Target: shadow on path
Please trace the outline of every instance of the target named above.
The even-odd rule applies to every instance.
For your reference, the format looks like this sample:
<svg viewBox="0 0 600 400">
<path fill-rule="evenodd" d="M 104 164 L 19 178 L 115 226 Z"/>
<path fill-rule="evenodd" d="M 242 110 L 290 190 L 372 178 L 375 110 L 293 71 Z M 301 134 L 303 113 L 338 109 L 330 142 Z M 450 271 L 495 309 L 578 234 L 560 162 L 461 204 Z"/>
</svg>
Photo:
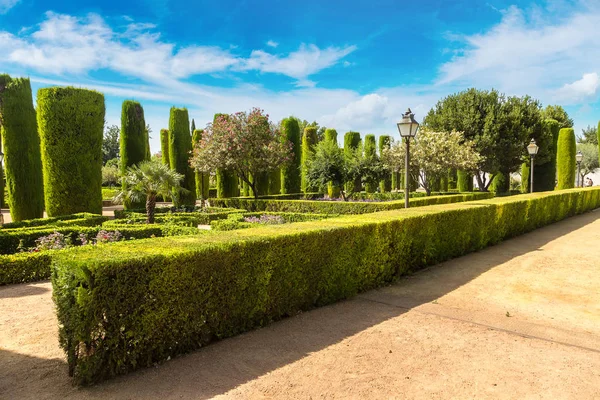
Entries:
<svg viewBox="0 0 600 400">
<path fill-rule="evenodd" d="M 417 273 L 420 279 L 407 278 L 393 285 L 401 288 L 395 296 L 402 309 L 363 299 L 386 289 L 372 291 L 355 298 L 298 315 L 257 330 L 215 343 L 197 351 L 177 358 L 154 368 L 144 369 L 89 388 L 80 389 L 71 387 L 65 362 L 41 359 L 0 350 L 0 398 L 53 398 L 187 398 L 204 399 L 228 392 L 236 387 L 339 342 L 362 331 L 406 312 L 411 308 L 434 300 L 464 285 L 491 269 L 521 255 L 538 250 L 547 243 L 600 219 L 600 212 L 592 212 L 571 218 L 455 260 L 449 265 L 442 264 Z M 4 368 L 19 365 L 27 372 L 17 376 Z M 430 279 L 436 282 L 422 287 L 419 282 Z M 44 370 L 51 371 L 44 375 L 38 372 Z M 5 382 L 12 382 L 10 386 L 5 386 Z M 0 299 L 4 289 L 0 288 Z"/>
</svg>

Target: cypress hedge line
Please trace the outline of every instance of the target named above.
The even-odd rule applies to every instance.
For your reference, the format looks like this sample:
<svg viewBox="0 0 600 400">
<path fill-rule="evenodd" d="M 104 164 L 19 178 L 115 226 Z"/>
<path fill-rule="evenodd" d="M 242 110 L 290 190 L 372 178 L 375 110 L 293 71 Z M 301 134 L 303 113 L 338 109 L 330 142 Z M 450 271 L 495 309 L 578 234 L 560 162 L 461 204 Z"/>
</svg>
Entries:
<svg viewBox="0 0 600 400">
<path fill-rule="evenodd" d="M 120 142 L 120 166 L 121 174 L 125 175 L 127 168 L 138 164 L 145 160 L 149 160 L 148 153 L 148 138 L 143 108 L 139 102 L 131 100 L 125 100 L 122 104 Z M 145 201 L 133 203 L 124 200 L 123 204 L 126 209 L 131 208 L 137 208 L 144 205 Z M 121 188 L 126 191 L 126 185 L 124 181 Z"/>
<path fill-rule="evenodd" d="M 170 168 L 185 176 L 181 185 L 187 192 L 178 194 L 174 200 L 175 206 L 188 205 L 195 205 L 196 199 L 195 179 L 194 172 L 188 162 L 192 148 L 192 138 L 190 132 L 190 126 L 188 110 L 184 108 L 180 108 L 172 107 L 170 111 L 169 126 L 169 154 Z"/>
<path fill-rule="evenodd" d="M 400 200 L 383 202 L 354 202 L 332 201 L 304 200 L 258 200 L 239 198 L 231 198 L 229 199 L 211 199 L 211 205 L 218 207 L 227 207 L 245 209 L 252 212 L 259 211 L 282 212 L 296 212 L 320 214 L 328 213 L 333 214 L 360 214 L 404 208 L 404 201 Z M 458 202 L 487 199 L 494 197 L 493 193 L 487 192 L 470 193 L 413 198 L 409 200 L 411 207 L 419 207 L 438 204 L 448 204 Z"/>
<path fill-rule="evenodd" d="M 327 128 L 324 133 L 324 139 L 326 142 L 330 142 L 338 146 L 338 142 L 337 140 L 338 134 L 336 130 L 331 128 Z M 329 182 L 327 188 L 327 194 L 329 198 L 340 198 L 341 194 L 341 188 L 332 184 L 332 182 Z"/>
<path fill-rule="evenodd" d="M 238 177 L 235 171 L 230 171 L 221 169 L 217 169 L 216 174 L 217 197 L 222 198 L 226 198 L 239 196 L 240 192 L 239 181 Z M 217 121 L 218 118 L 229 118 L 228 114 L 219 113 L 214 114 L 213 123 Z"/>
<path fill-rule="evenodd" d="M 349 131 L 344 136 L 344 152 L 347 157 L 351 156 L 353 151 L 357 150 L 361 145 L 361 137 L 359 132 Z M 355 182 L 346 183 L 346 192 L 360 192 L 362 189 L 360 178 L 357 178 Z"/>
<path fill-rule="evenodd" d="M 457 173 L 457 187 L 459 192 L 472 192 L 473 190 L 473 176 L 467 172 L 466 171 L 458 170 Z"/>
<path fill-rule="evenodd" d="M 198 171 L 194 171 L 196 192 L 196 198 L 206 200 L 209 196 L 209 173 L 203 173 Z M 204 131 L 197 129 L 193 131 L 192 138 L 192 148 L 201 141 L 202 135 Z"/>
<path fill-rule="evenodd" d="M 360 292 L 384 285 L 409 272 L 478 250 L 511 237 L 600 206 L 600 188 L 583 189 L 487 200 L 474 204 L 459 204 L 408 210 L 397 210 L 367 215 L 337 217 L 326 220 L 213 233 L 204 238 L 162 238 L 68 250 L 55 256 L 52 283 L 60 329 L 60 343 L 67 355 L 70 373 L 77 384 L 88 384 L 138 369 L 196 349 L 211 341 L 232 336 L 306 310 L 353 296 Z"/>
<path fill-rule="evenodd" d="M 557 177 L 558 181 L 557 188 L 558 190 L 567 189 L 575 187 L 576 161 L 576 142 L 574 130 L 573 128 L 564 128 L 560 130 L 557 145 Z"/>
<path fill-rule="evenodd" d="M 548 131 L 552 137 L 552 145 L 548 150 L 550 153 L 551 157 L 550 161 L 540 165 L 536 163 L 534 165 L 534 192 L 550 191 L 554 189 L 556 185 L 557 163 L 557 145 L 560 128 L 558 121 L 551 119 L 544 120 L 544 129 Z"/>
<path fill-rule="evenodd" d="M 301 161 L 301 139 L 300 128 L 296 118 L 291 117 L 283 120 L 282 123 L 282 129 L 285 135 L 285 137 L 292 145 L 292 156 L 290 162 L 281 168 L 281 194 L 299 193 L 301 190 L 301 175 L 300 171 Z"/>
<path fill-rule="evenodd" d="M 102 173 L 102 147 L 105 111 L 104 96 L 99 92 L 69 87 L 64 87 L 40 88 L 37 95 L 37 119 L 40 136 L 44 183 L 44 192 L 46 212 L 49 217 L 85 212 L 101 214 L 102 208 Z"/>
<path fill-rule="evenodd" d="M 12 78 L 8 75 L 0 75 L 0 127 L 2 139 L 2 148 L 5 155 L 4 163 L 10 213 L 13 221 L 19 221 L 43 217 L 44 208 L 44 196 L 40 141 L 37 128 L 36 114 L 33 104 L 32 92 L 29 78 Z"/>
<path fill-rule="evenodd" d="M 364 157 L 367 159 L 373 159 L 377 157 L 376 150 L 376 144 L 375 135 L 369 134 L 365 136 L 364 147 Z M 371 183 L 365 183 L 365 191 L 368 193 L 374 193 L 379 185 Z"/>
<path fill-rule="evenodd" d="M 309 184 L 306 177 L 308 165 L 314 154 L 314 148 L 318 142 L 317 131 L 317 127 L 309 126 L 305 128 L 302 140 L 301 165 L 302 169 L 301 182 L 301 191 L 305 193 L 310 192 L 318 191 L 320 189 Z"/>
</svg>

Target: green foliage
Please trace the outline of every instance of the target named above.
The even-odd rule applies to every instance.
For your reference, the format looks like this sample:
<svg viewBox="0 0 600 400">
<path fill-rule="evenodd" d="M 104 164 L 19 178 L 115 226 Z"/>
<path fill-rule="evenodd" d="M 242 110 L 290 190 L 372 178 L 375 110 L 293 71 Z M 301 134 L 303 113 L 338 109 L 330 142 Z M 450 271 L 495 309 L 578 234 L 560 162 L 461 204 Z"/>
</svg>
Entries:
<svg viewBox="0 0 600 400">
<path fill-rule="evenodd" d="M 299 193 L 301 190 L 301 139 L 300 130 L 297 119 L 291 117 L 283 120 L 281 124 L 282 131 L 287 141 L 291 143 L 291 158 L 289 163 L 281 167 L 281 194 Z"/>
<path fill-rule="evenodd" d="M 546 135 L 552 139 L 548 149 L 550 156 L 548 160 L 541 163 L 541 159 L 536 156 L 534 160 L 534 192 L 555 190 L 557 169 L 556 165 L 557 145 L 560 127 L 558 121 L 551 119 L 544 120 L 544 130 L 546 131 Z"/>
<path fill-rule="evenodd" d="M 92 226 L 99 225 L 108 218 L 100 215 L 88 213 L 78 213 L 76 214 L 46 218 L 31 219 L 17 222 L 5 223 L 0 230 L 0 233 L 11 229 L 36 227 L 47 226 L 69 226 L 73 225 L 84 226 Z"/>
<path fill-rule="evenodd" d="M 160 133 L 161 147 L 161 162 L 166 165 L 170 167 L 169 150 L 169 133 L 168 129 L 161 129 Z"/>
<path fill-rule="evenodd" d="M 327 182 L 327 194 L 329 198 L 339 198 L 341 194 L 341 186 L 335 185 L 331 182 Z M 331 128 L 327 128 L 324 132 L 324 140 L 333 143 L 338 148 L 338 144 L 337 140 L 338 134 L 336 130 Z"/>
<path fill-rule="evenodd" d="M 269 173 L 268 182 L 268 194 L 271 195 L 275 195 L 280 194 L 281 190 L 281 168 L 280 170 L 279 168 L 274 170 Z"/>
<path fill-rule="evenodd" d="M 336 201 L 292 200 L 283 200 L 231 198 L 229 199 L 212 199 L 211 204 L 217 207 L 226 207 L 243 209 L 253 212 L 267 211 L 272 212 L 281 212 L 327 214 L 361 214 L 382 211 L 400 209 L 404 208 L 404 200 L 376 202 L 368 202 L 358 201 L 354 202 Z M 455 203 L 467 201 L 487 199 L 492 198 L 494 194 L 487 192 L 481 192 L 477 193 L 468 193 L 438 196 L 418 197 L 410 199 L 410 207 L 418 207 L 430 205 Z"/>
<path fill-rule="evenodd" d="M 361 292 L 393 282 L 403 275 L 489 246 L 511 237 L 600 206 L 600 189 L 590 188 L 565 192 L 502 198 L 470 204 L 406 211 L 402 210 L 357 216 L 348 216 L 288 225 L 263 226 L 226 232 L 213 232 L 208 240 L 191 240 L 183 238 L 160 238 L 135 242 L 122 242 L 63 251 L 55 256 L 52 283 L 60 330 L 60 344 L 66 353 L 70 371 L 78 384 L 90 384 L 157 363 L 196 349 L 211 341 L 232 336 L 306 310 L 351 297 Z"/>
<path fill-rule="evenodd" d="M 548 105 L 543 111 L 543 117 L 546 119 L 551 119 L 556 120 L 559 124 L 560 129 L 565 128 L 569 128 L 573 127 L 574 123 L 573 119 L 569 117 L 569 116 L 565 109 L 561 106 L 555 105 Z"/>
<path fill-rule="evenodd" d="M 521 185 L 520 189 L 522 193 L 529 193 L 530 191 L 530 175 L 531 171 L 530 170 L 530 166 L 528 162 L 524 162 L 521 167 Z M 535 174 L 535 170 L 534 168 L 534 172 Z"/>
<path fill-rule="evenodd" d="M 186 205 L 195 205 L 196 199 L 195 178 L 193 169 L 189 166 L 189 160 L 192 149 L 192 140 L 189 128 L 190 126 L 188 112 L 187 108 L 180 108 L 172 107 L 170 111 L 169 126 L 169 154 L 170 168 L 183 176 L 183 180 L 181 186 L 185 191 L 173 196 L 175 206 Z"/>
<path fill-rule="evenodd" d="M 120 149 L 121 163 L 121 173 L 124 174 L 128 167 L 137 165 L 146 159 L 147 151 L 147 138 L 146 125 L 144 117 L 144 110 L 139 102 L 131 100 L 125 100 L 122 105 L 121 124 Z"/>
<path fill-rule="evenodd" d="M 510 192 L 510 173 L 498 173 L 494 178 L 490 186 L 490 191 L 501 194 Z"/>
<path fill-rule="evenodd" d="M 208 199 L 209 187 L 209 178 L 210 174 L 208 172 L 204 173 L 200 171 L 195 171 L 195 176 L 196 198 L 204 200 Z M 197 143 L 199 143 L 202 138 L 203 130 L 194 130 L 192 136 L 192 147 Z M 192 119 L 192 125 L 195 125 L 194 121 Z"/>
<path fill-rule="evenodd" d="M 597 130 L 598 138 L 598 144 L 599 148 L 598 146 L 599 158 L 600 156 L 600 123 L 599 121 Z"/>
<path fill-rule="evenodd" d="M 31 86 L 28 78 L 12 78 L 8 75 L 0 75 L 0 129 L 3 145 L 5 174 L 0 176 L 1 181 L 5 176 L 12 220 L 17 221 L 41 217 L 44 209 L 44 200 L 42 166 L 40 148 L 40 140 L 38 135 L 35 110 L 33 104 Z M 2 185 L 0 193 L 4 194 L 4 186 Z"/>
<path fill-rule="evenodd" d="M 309 126 L 305 128 L 302 140 L 301 165 L 302 165 L 301 187 L 301 191 L 305 193 L 319 190 L 319 187 L 316 187 L 309 182 L 307 178 L 307 174 L 308 166 L 314 154 L 314 148 L 318 142 L 317 137 L 317 127 Z"/>
<path fill-rule="evenodd" d="M 379 154 L 382 155 L 390 148 L 391 144 L 391 137 L 387 135 L 381 135 L 378 140 L 379 150 Z M 379 183 L 380 191 L 381 193 L 388 192 L 392 191 L 392 176 L 391 172 L 386 174 L 383 180 Z"/>
<path fill-rule="evenodd" d="M 217 191 L 217 198 L 226 198 L 235 197 L 239 195 L 239 191 L 238 180 L 237 176 L 234 172 L 221 169 L 217 169 L 216 177 Z"/>
<path fill-rule="evenodd" d="M 105 128 L 104 136 L 102 145 L 103 159 L 103 163 L 106 164 L 110 160 L 116 159 L 120 153 L 120 128 L 116 125 L 112 125 Z"/>
<path fill-rule="evenodd" d="M 25 253 L 10 255 L 0 255 L 0 285 L 15 284 L 42 280 L 49 279 L 51 274 L 51 265 L 52 257 L 51 252 L 45 252 L 41 253 Z"/>
<path fill-rule="evenodd" d="M 154 216 L 156 200 L 157 196 L 167 197 L 170 194 L 177 198 L 181 195 L 185 195 L 187 190 L 180 186 L 180 182 L 184 179 L 183 175 L 161 163 L 150 161 L 143 161 L 130 167 L 126 171 L 123 177 L 123 189 L 115 198 L 116 201 L 138 203 L 145 201 L 147 217 L 147 223 L 154 223 Z"/>
<path fill-rule="evenodd" d="M 259 212 L 251 213 L 245 212 L 243 213 L 230 214 L 227 219 L 223 219 L 215 220 L 210 223 L 212 230 L 221 231 L 241 229 L 256 227 L 256 223 L 246 222 L 244 218 L 253 217 L 257 218 L 264 217 L 280 217 L 283 224 L 284 223 L 304 222 L 306 221 L 321 220 L 334 217 L 336 215 L 322 214 L 296 213 L 281 213 Z"/>
<path fill-rule="evenodd" d="M 458 186 L 457 178 L 458 180 L 457 173 L 457 169 L 449 169 L 448 174 L 448 190 L 453 190 L 458 189 L 457 184 Z"/>
<path fill-rule="evenodd" d="M 344 136 L 344 153 L 347 158 L 352 157 L 355 152 L 361 147 L 361 138 L 359 132 L 349 131 Z M 360 192 L 362 189 L 362 184 L 360 178 L 357 178 L 354 182 L 350 182 L 345 184 L 345 188 L 346 192 Z"/>
<path fill-rule="evenodd" d="M 578 143 L 577 146 L 577 152 L 581 151 L 583 158 L 580 167 L 580 174 L 579 182 L 581 187 L 584 180 L 585 176 L 592 173 L 600 167 L 599 162 L 598 148 L 595 144 L 589 143 Z"/>
<path fill-rule="evenodd" d="M 256 194 L 251 186 L 250 188 L 250 195 L 255 197 L 259 196 L 268 195 L 269 183 L 269 173 L 263 172 L 251 176 L 251 181 L 255 188 Z"/>
<path fill-rule="evenodd" d="M 118 184 L 120 179 L 120 173 L 118 167 L 112 165 L 110 166 L 106 165 L 102 167 L 102 186 L 108 186 L 112 187 Z M 105 198 L 103 194 L 103 199 Z"/>
<path fill-rule="evenodd" d="M 473 190 L 473 176 L 469 173 L 465 171 L 461 170 L 457 170 L 457 187 L 459 192 L 472 192 Z"/>
<path fill-rule="evenodd" d="M 376 152 L 376 144 L 375 135 L 370 134 L 365 136 L 364 147 L 364 157 L 369 160 L 378 158 Z M 378 183 L 370 182 L 365 184 L 365 191 L 368 193 L 373 193 L 376 191 Z"/>
<path fill-rule="evenodd" d="M 596 127 L 594 126 L 589 126 L 589 124 L 586 128 L 582 129 L 582 135 L 577 142 L 582 143 L 589 143 L 597 146 L 599 144 L 598 135 L 598 131 Z"/>
<path fill-rule="evenodd" d="M 40 88 L 37 95 L 37 118 L 40 137 L 44 182 L 45 205 L 48 216 L 55 216 L 83 212 L 102 213 L 102 196 L 101 192 L 102 180 L 102 145 L 105 109 L 104 96 L 99 92 L 69 87 Z"/>
<path fill-rule="evenodd" d="M 576 142 L 573 128 L 562 128 L 559 133 L 557 147 L 557 174 L 558 180 L 557 189 L 559 190 L 572 188 L 575 186 L 576 164 Z"/>
</svg>

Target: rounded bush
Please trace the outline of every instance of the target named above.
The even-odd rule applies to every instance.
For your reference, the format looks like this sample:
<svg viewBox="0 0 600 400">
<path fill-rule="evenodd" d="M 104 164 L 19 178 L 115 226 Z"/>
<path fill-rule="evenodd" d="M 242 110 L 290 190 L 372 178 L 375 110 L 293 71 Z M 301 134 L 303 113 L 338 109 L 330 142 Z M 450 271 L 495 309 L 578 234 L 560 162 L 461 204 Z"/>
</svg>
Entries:
<svg viewBox="0 0 600 400">
<path fill-rule="evenodd" d="M 12 221 L 19 221 L 43 217 L 44 205 L 43 179 L 40 144 L 30 82 L 29 78 L 12 78 L 8 75 L 0 75 L 0 125 L 3 147 L 8 199 Z M 4 183 L 1 178 L 0 195 L 4 195 Z M 7 206 L 2 200 L 2 206 Z"/>
<path fill-rule="evenodd" d="M 40 89 L 37 94 L 37 118 L 40 137 L 44 182 L 44 191 L 46 210 L 49 217 L 85 212 L 102 214 L 102 193 L 101 189 L 102 179 L 102 148 L 105 108 L 104 96 L 100 92 L 70 87 L 53 87 Z"/>
<path fill-rule="evenodd" d="M 182 186 L 187 192 L 179 194 L 174 200 L 175 206 L 190 205 L 195 205 L 196 199 L 195 179 L 194 172 L 189 163 L 190 153 L 192 149 L 192 140 L 190 132 L 190 124 L 187 108 L 180 108 L 172 107 L 170 111 L 169 126 L 169 148 L 170 168 L 184 175 Z"/>
</svg>

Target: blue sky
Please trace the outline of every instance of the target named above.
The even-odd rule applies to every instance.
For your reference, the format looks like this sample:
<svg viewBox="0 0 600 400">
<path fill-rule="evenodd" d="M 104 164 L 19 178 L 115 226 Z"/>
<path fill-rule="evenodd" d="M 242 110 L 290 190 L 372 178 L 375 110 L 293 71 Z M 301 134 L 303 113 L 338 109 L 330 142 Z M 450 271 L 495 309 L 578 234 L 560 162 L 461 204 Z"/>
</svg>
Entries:
<svg viewBox="0 0 600 400">
<path fill-rule="evenodd" d="M 409 105 L 420 118 L 442 97 L 466 88 L 497 89 L 510 95 L 532 95 L 545 104 L 562 104 L 575 120 L 577 131 L 600 120 L 600 34 L 600 3 L 596 0 L 560 0 L 540 1 L 503 0 L 341 1 L 206 1 L 132 0 L 74 1 L 0 0 L 0 71 L 31 78 L 34 89 L 54 85 L 70 85 L 98 90 L 106 94 L 108 124 L 119 124 L 121 101 L 130 97 L 143 103 L 147 121 L 155 132 L 167 126 L 170 106 L 187 106 L 198 127 L 204 126 L 216 112 L 234 112 L 261 106 L 275 121 L 291 114 L 343 132 L 352 129 L 362 133 L 395 134 L 395 122 Z M 160 148 L 157 133 L 151 143 L 154 152 Z"/>
</svg>

